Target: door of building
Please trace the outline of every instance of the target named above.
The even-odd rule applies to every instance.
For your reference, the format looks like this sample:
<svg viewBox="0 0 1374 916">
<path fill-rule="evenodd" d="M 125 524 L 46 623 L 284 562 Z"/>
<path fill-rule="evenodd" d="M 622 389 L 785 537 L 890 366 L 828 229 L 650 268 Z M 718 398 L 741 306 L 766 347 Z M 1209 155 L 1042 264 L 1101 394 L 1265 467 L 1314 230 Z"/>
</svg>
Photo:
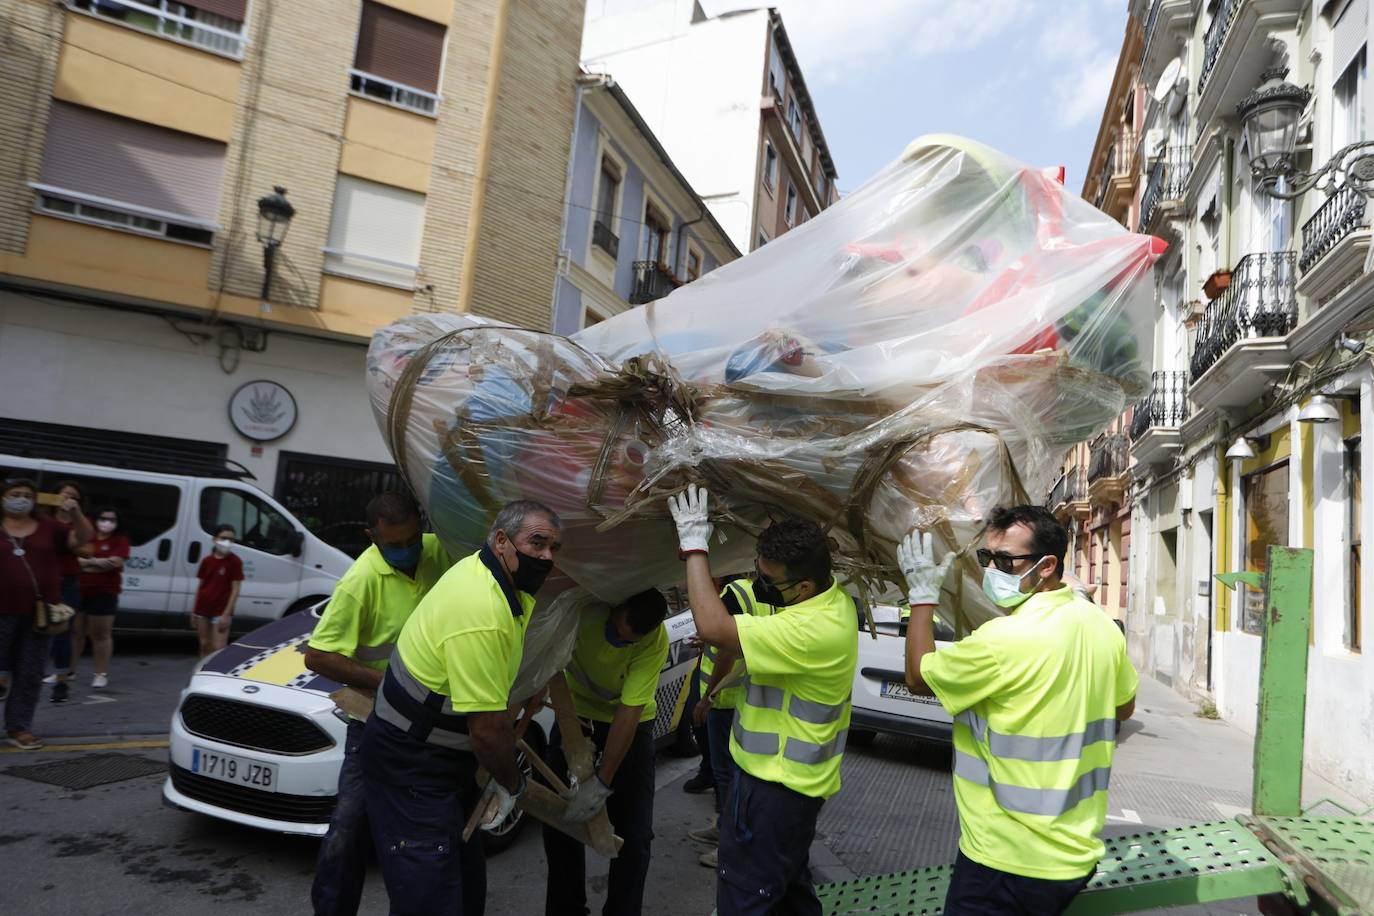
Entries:
<svg viewBox="0 0 1374 916">
<path fill-rule="evenodd" d="M 365 508 L 372 497 L 385 491 L 407 489 L 394 465 L 381 463 L 289 452 L 279 454 L 277 477 L 274 496 L 316 536 L 353 557 L 357 556 L 370 544 L 366 532 Z"/>
</svg>

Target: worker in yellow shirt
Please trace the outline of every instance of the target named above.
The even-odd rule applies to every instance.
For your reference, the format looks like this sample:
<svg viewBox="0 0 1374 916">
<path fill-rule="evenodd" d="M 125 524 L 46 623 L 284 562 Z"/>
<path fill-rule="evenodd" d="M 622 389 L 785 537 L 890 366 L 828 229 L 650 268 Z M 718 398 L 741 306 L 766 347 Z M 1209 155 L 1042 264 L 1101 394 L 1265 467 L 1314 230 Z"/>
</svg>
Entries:
<svg viewBox="0 0 1374 916">
<path fill-rule="evenodd" d="M 959 851 L 943 911 L 947 916 L 963 914 L 1059 914 L 1089 881 L 1105 849 L 1099 835 L 1106 817 L 1108 785 L 1118 723 L 1133 715 L 1138 678 L 1127 656 L 1125 639 L 1109 617 L 1063 582 L 1062 573 L 1069 537 L 1063 525 L 1040 505 L 994 509 L 989 518 L 985 547 L 977 551 L 986 596 L 1008 614 L 985 623 L 957 643 L 936 652 L 931 621 L 954 553 L 936 563 L 931 535 L 912 531 L 899 548 L 898 561 L 908 584 L 912 616 L 906 639 L 906 683 L 913 694 L 936 697 L 954 720 L 954 785 L 961 829 Z"/>
<path fill-rule="evenodd" d="M 850 718 L 850 693 L 857 660 L 857 613 L 853 602 L 832 577 L 829 543 L 823 531 L 812 522 L 791 517 L 771 524 L 758 538 L 753 598 L 777 609 L 771 616 L 731 615 L 717 593 L 707 557 L 711 532 L 707 492 L 692 485 L 669 501 L 686 567 L 689 596 L 698 634 L 707 644 L 740 653 L 748 673 L 731 731 L 730 750 L 739 770 L 724 805 L 720 827 L 716 896 L 718 916 L 760 916 L 785 913 L 818 916 L 822 911 L 809 874 L 809 851 L 824 800 L 839 791 L 841 762 Z"/>
<path fill-rule="evenodd" d="M 499 510 L 482 549 L 455 564 L 420 603 L 402 630 L 366 726 L 361 749 L 368 820 L 394 916 L 427 916 L 452 913 L 481 916 L 485 907 L 486 875 L 480 837 L 462 842 L 464 826 L 475 807 L 483 807 L 482 829 L 493 830 L 507 818 L 526 784 L 517 762 L 510 694 L 522 657 L 524 635 L 535 600 L 561 546 L 561 524 L 555 512 L 540 503 L 521 500 Z M 491 775 L 484 793 L 475 781 L 479 765 Z"/>
<path fill-rule="evenodd" d="M 653 832 L 654 769 L 653 724 L 657 711 L 655 692 L 670 647 L 664 622 L 668 603 L 659 591 L 652 589 L 634 595 L 604 614 L 587 614 L 581 623 L 571 661 L 565 673 L 577 716 L 597 748 L 598 768 L 589 785 L 581 786 L 567 811 L 567 820 L 585 822 L 605 806 L 614 831 L 624 842 L 611 864 L 603 916 L 637 916 L 641 914 Z M 545 916 L 587 916 L 584 845 L 547 824 L 542 832 L 548 867 Z M 561 775 L 568 773 L 560 736 L 556 726 L 550 744 L 549 764 Z"/>
<path fill-rule="evenodd" d="M 380 684 L 397 637 L 417 605 L 453 563 L 434 534 L 422 534 L 420 509 L 411 495 L 388 491 L 373 498 L 366 507 L 367 530 L 372 543 L 338 582 L 328 604 L 307 645 L 304 660 L 307 668 L 332 681 L 373 693 Z M 358 748 L 362 740 L 363 722 L 350 719 L 340 769 L 336 805 L 318 855 L 311 896 L 315 915 L 357 914 L 372 840 L 367 824 Z"/>
<path fill-rule="evenodd" d="M 693 724 L 706 727 L 708 735 L 707 749 L 715 787 L 715 818 L 707 828 L 687 832 L 690 838 L 713 847 L 699 857 L 700 864 L 714 869 L 718 867 L 718 852 L 720 815 L 736 770 L 730 750 L 730 733 L 738 702 L 744 691 L 739 685 L 717 689 L 722 682 L 743 667 L 738 661 L 738 654 L 729 649 L 707 645 L 701 656 L 701 697 L 693 713 Z M 728 612 L 734 615 L 745 613 L 757 616 L 768 616 L 775 612 L 773 607 L 755 599 L 747 577 L 740 576 L 726 583 L 719 595 Z"/>
</svg>

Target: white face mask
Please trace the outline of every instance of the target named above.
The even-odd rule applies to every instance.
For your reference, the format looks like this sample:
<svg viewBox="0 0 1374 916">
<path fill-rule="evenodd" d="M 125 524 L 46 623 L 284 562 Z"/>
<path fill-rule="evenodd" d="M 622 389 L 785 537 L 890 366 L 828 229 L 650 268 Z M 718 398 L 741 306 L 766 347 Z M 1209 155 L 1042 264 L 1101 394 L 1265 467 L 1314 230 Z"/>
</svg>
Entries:
<svg viewBox="0 0 1374 916">
<path fill-rule="evenodd" d="M 117 522 L 109 520 L 98 520 L 96 524 L 97 531 L 107 534 L 113 532 L 117 526 Z"/>
<path fill-rule="evenodd" d="M 25 516 L 31 514 L 34 504 L 34 500 L 26 497 L 5 497 L 3 501 L 3 509 L 6 514 L 17 516 Z"/>
<path fill-rule="evenodd" d="M 216 539 L 213 543 L 213 548 L 216 553 L 224 554 L 230 552 L 233 542 L 227 539 Z"/>
<path fill-rule="evenodd" d="M 1006 609 L 1014 608 L 1025 602 L 1034 592 L 1022 592 L 1021 586 L 1026 576 L 1034 574 L 1046 557 L 1042 557 L 1031 569 L 1021 576 L 1003 572 L 992 566 L 985 568 L 982 585 L 985 595 L 997 606 Z"/>
</svg>

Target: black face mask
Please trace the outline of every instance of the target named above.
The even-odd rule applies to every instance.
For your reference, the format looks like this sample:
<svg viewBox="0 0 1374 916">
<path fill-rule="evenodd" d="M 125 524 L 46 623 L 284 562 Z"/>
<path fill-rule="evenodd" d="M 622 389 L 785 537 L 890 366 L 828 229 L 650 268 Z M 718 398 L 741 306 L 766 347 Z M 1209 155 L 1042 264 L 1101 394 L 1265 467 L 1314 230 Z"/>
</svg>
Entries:
<svg viewBox="0 0 1374 916">
<path fill-rule="evenodd" d="M 513 583 L 517 590 L 533 595 L 541 588 L 543 583 L 554 567 L 553 561 L 529 555 L 517 549 L 517 566 L 512 576 Z"/>
</svg>

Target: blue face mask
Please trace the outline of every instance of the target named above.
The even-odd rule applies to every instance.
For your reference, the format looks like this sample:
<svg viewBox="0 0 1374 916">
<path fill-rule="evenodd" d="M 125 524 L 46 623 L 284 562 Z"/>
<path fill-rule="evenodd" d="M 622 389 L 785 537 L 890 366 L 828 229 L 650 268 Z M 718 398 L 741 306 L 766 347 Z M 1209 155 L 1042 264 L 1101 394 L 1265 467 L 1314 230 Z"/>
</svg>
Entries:
<svg viewBox="0 0 1374 916">
<path fill-rule="evenodd" d="M 422 554 L 422 542 L 418 542 L 413 545 L 406 547 L 378 547 L 383 559 L 392 567 L 399 570 L 413 569 L 417 567 Z"/>
<path fill-rule="evenodd" d="M 616 648 L 624 648 L 632 644 L 621 639 L 612 620 L 608 618 L 605 623 L 604 635 L 607 642 L 612 646 Z"/>
<path fill-rule="evenodd" d="M 1022 592 L 1021 586 L 1025 576 L 1032 574 L 1040 563 L 1019 577 L 1013 574 L 1004 572 L 992 567 L 985 568 L 982 585 L 985 595 L 999 608 L 1010 609 L 1017 607 L 1031 597 L 1034 592 Z"/>
</svg>

